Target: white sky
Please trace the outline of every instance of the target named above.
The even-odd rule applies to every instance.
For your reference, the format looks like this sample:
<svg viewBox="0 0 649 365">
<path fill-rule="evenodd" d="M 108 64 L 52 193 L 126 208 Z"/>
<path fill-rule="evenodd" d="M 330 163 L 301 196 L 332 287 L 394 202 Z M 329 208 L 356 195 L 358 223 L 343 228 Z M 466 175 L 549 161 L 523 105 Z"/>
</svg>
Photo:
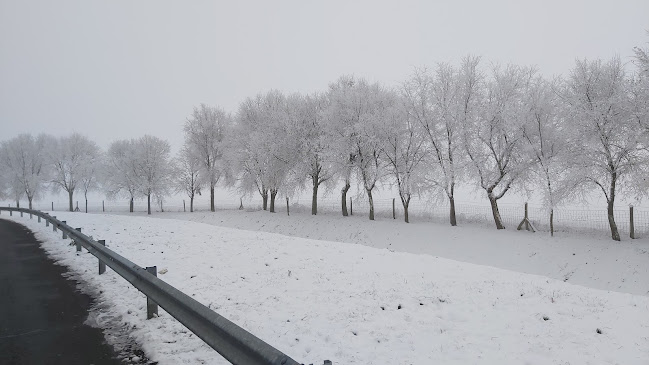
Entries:
<svg viewBox="0 0 649 365">
<path fill-rule="evenodd" d="M 233 113 L 245 97 L 273 88 L 288 92 L 321 90 L 342 74 L 353 74 L 393 85 L 403 80 L 415 66 L 432 65 L 440 61 L 455 63 L 466 54 L 482 55 L 485 60 L 535 65 L 546 75 L 567 73 L 576 58 L 608 58 L 616 54 L 629 62 L 633 46 L 645 46 L 649 40 L 649 1 L 409 1 L 380 2 L 374 1 L 295 1 L 289 2 L 267 1 L 50 1 L 0 0 L 0 141 L 24 132 L 63 135 L 75 131 L 86 135 L 105 148 L 112 140 L 136 137 L 149 133 L 169 140 L 176 151 L 182 142 L 182 125 L 194 105 L 202 102 L 219 105 Z"/>
</svg>

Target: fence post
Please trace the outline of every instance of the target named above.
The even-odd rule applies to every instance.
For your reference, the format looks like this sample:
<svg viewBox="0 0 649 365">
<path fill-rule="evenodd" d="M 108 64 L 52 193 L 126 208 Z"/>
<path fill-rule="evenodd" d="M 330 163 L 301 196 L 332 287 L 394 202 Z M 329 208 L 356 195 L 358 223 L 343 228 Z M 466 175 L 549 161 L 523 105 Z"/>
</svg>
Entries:
<svg viewBox="0 0 649 365">
<path fill-rule="evenodd" d="M 396 219 L 395 203 L 395 198 L 393 198 L 392 201 L 392 205 L 393 219 Z"/>
<path fill-rule="evenodd" d="M 105 212 L 105 207 L 104 200 L 102 200 L 102 212 Z"/>
<path fill-rule="evenodd" d="M 289 199 L 290 198 L 286 197 L 286 203 L 287 215 L 290 216 L 289 207 Z"/>
<path fill-rule="evenodd" d="M 350 202 L 350 215 L 353 215 L 353 206 L 352 199 L 351 197 L 349 198 Z"/>
<path fill-rule="evenodd" d="M 634 228 L 634 222 L 633 209 L 633 205 L 630 205 L 630 237 L 631 239 L 635 239 Z"/>
<path fill-rule="evenodd" d="M 67 239 L 67 234 L 64 230 L 60 230 L 62 231 L 62 239 Z M 68 223 L 66 221 L 62 221 L 63 225 L 64 224 Z"/>
<path fill-rule="evenodd" d="M 76 246 L 76 250 L 77 252 L 81 252 L 81 244 L 79 240 L 75 240 Z M 78 231 L 81 232 L 81 228 L 76 228 L 74 229 Z"/>
<path fill-rule="evenodd" d="M 154 314 L 157 318 L 158 314 L 158 305 L 148 297 L 147 298 L 147 319 L 150 319 L 154 317 Z M 157 277 L 157 266 L 154 266 L 150 267 L 146 267 L 146 271 L 153 275 Z"/>
<path fill-rule="evenodd" d="M 51 210 L 54 211 L 54 209 L 53 200 L 51 203 Z"/>
<path fill-rule="evenodd" d="M 99 259 L 98 258 L 99 266 L 98 264 L 98 269 L 99 275 L 105 273 L 106 269 L 105 263 L 104 263 Z M 105 246 L 105 240 L 99 240 L 97 241 L 100 245 Z"/>
</svg>

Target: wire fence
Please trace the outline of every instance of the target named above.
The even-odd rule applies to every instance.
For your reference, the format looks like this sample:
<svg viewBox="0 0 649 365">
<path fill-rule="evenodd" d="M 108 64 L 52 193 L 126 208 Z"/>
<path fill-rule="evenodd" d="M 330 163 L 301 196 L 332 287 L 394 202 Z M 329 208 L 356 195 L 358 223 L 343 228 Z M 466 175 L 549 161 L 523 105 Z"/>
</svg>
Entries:
<svg viewBox="0 0 649 365">
<path fill-rule="evenodd" d="M 556 208 L 554 212 L 554 229 L 558 232 L 609 233 L 610 229 L 606 210 Z M 449 223 L 449 206 L 423 200 L 415 199 L 410 202 L 409 209 L 410 221 L 427 221 L 441 223 Z M 493 216 L 490 206 L 471 203 L 457 202 L 456 213 L 458 225 L 469 224 L 473 225 L 494 226 Z M 515 229 L 524 217 L 524 204 L 501 204 L 498 208 L 505 227 Z M 262 210 L 261 198 L 237 200 L 233 199 L 218 199 L 215 204 L 217 210 L 236 210 L 242 208 L 249 211 Z M 129 201 L 104 200 L 106 201 L 88 201 L 88 212 L 129 212 Z M 541 206 L 528 205 L 528 217 L 538 231 L 549 232 L 549 211 Z M 633 222 L 635 237 L 649 236 L 649 211 L 635 208 L 633 214 L 634 218 Z M 175 199 L 167 202 L 152 204 L 152 210 L 156 212 L 190 212 L 189 200 Z M 378 219 L 393 219 L 393 199 L 374 199 L 375 215 Z M 621 236 L 630 236 L 630 209 L 614 210 L 615 220 Z M 318 213 L 341 213 L 341 198 L 319 198 L 318 203 Z M 368 215 L 369 205 L 366 197 L 355 197 L 347 201 L 348 210 L 352 211 L 354 215 Z M 46 211 L 68 210 L 68 204 L 60 202 L 41 202 L 33 203 L 34 209 Z M 310 213 L 310 199 L 295 199 L 290 202 L 290 212 Z M 403 220 L 403 206 L 397 197 L 394 201 L 394 214 L 397 219 Z M 134 203 L 134 212 L 147 212 L 147 201 L 137 200 Z M 204 201 L 194 202 L 194 211 L 210 211 L 209 203 Z M 278 198 L 276 204 L 276 211 L 285 211 L 286 200 Z M 78 207 L 79 211 L 85 211 L 85 201 L 75 202 L 74 208 Z"/>
</svg>

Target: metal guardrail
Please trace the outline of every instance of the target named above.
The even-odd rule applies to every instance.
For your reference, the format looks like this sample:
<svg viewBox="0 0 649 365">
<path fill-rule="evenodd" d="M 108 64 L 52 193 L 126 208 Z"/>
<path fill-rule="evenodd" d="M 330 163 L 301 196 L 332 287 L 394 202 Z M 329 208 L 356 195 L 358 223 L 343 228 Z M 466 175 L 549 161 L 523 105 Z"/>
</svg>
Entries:
<svg viewBox="0 0 649 365">
<path fill-rule="evenodd" d="M 85 248 L 101 262 L 108 266 L 157 304 L 230 362 L 234 364 L 267 365 L 299 365 L 299 363 L 288 356 L 232 322 L 213 311 L 189 296 L 148 272 L 143 268 L 139 266 L 82 233 L 80 229 L 75 229 L 55 217 L 43 212 L 24 208 L 0 207 L 0 211 L 17 212 L 30 214 L 46 220 L 46 224 L 51 223 L 54 230 L 58 229 L 78 244 Z M 332 364 L 327 359 L 324 364 Z"/>
</svg>

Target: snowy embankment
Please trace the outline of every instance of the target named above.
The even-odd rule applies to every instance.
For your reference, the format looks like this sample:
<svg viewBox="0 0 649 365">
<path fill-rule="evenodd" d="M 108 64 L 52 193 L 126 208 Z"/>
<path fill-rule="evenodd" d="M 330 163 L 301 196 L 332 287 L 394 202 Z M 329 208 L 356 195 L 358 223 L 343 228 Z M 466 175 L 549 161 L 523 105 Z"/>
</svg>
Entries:
<svg viewBox="0 0 649 365">
<path fill-rule="evenodd" d="M 283 212 L 272 214 L 262 211 L 221 210 L 216 212 L 174 213 L 158 213 L 152 217 L 188 220 L 226 227 L 283 234 L 292 236 L 331 241 L 357 243 L 367 246 L 395 251 L 429 255 L 548 277 L 593 288 L 643 295 L 649 295 L 649 237 L 633 240 L 623 238 L 623 242 L 613 242 L 607 234 L 592 235 L 557 233 L 553 238 L 546 232 L 531 233 L 510 227 L 503 231 L 492 228 L 459 223 L 458 227 L 415 220 L 407 225 L 402 220 L 382 219 L 372 222 L 363 214 L 346 217 L 329 213 L 313 216 L 308 212 L 292 212 L 290 217 Z"/>
<path fill-rule="evenodd" d="M 347 244 L 232 229 L 187 221 L 57 212 L 57 216 L 97 239 L 105 239 L 109 247 L 142 266 L 157 265 L 160 277 L 299 361 L 307 363 L 321 363 L 325 358 L 340 364 L 645 364 L 649 361 L 649 297 L 592 289 L 542 277 L 433 257 Z M 56 233 L 31 219 L 12 217 L 36 232 L 50 255 L 80 274 L 81 278 L 98 289 L 100 306 L 109 305 L 107 311 L 97 317 L 115 317 L 132 327 L 132 334 L 151 358 L 163 364 L 198 363 L 227 363 L 161 309 L 161 317 L 146 321 L 145 297 L 109 269 L 106 275 L 97 276 L 97 260 L 85 251 L 79 255 Z"/>
</svg>

